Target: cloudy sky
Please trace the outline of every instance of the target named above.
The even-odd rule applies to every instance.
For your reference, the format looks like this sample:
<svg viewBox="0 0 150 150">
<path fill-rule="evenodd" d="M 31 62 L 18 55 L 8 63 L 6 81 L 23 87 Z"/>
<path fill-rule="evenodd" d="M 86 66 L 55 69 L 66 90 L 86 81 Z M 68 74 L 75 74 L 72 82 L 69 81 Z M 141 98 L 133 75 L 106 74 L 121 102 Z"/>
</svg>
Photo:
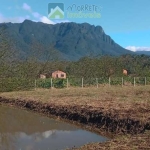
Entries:
<svg viewBox="0 0 150 150">
<path fill-rule="evenodd" d="M 91 0 L 71 0 L 73 1 L 65 0 L 10 0 L 2 0 L 0 7 L 0 23 L 7 22 L 18 23 L 22 22 L 26 19 L 33 20 L 31 21 L 41 22 L 45 23 L 52 24 L 63 22 L 74 22 L 81 23 L 86 22 L 96 26 L 98 25 L 102 26 L 106 34 L 110 35 L 117 43 L 124 47 L 134 51 L 139 51 L 141 50 L 150 51 L 150 0 Z M 102 16 L 99 18 L 67 18 L 67 14 L 63 20 L 50 20 L 48 17 L 48 4 L 53 2 L 64 3 L 65 13 L 66 13 L 68 7 L 74 4 L 77 6 L 85 6 L 86 4 L 89 6 L 96 6 L 99 8 L 99 12 Z"/>
</svg>

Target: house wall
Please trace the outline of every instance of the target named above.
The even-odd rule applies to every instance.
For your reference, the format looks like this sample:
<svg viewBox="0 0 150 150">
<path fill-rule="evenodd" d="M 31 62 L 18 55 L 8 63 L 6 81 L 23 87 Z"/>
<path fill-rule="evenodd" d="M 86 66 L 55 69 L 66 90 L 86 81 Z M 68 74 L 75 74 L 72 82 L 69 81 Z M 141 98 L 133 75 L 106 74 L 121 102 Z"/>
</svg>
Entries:
<svg viewBox="0 0 150 150">
<path fill-rule="evenodd" d="M 46 79 L 46 75 L 42 75 L 41 73 L 40 78 L 42 79 Z"/>
<path fill-rule="evenodd" d="M 123 69 L 123 73 L 124 75 L 128 75 L 128 74 L 127 70 Z"/>
<path fill-rule="evenodd" d="M 66 79 L 66 73 L 59 71 L 54 72 L 52 74 L 52 78 L 57 78 Z"/>
</svg>

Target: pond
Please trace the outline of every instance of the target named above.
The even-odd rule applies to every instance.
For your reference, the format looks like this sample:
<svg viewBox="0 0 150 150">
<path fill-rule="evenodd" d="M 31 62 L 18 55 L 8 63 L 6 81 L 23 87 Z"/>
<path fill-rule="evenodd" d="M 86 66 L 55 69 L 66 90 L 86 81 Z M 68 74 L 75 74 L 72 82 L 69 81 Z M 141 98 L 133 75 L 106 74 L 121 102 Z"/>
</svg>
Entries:
<svg viewBox="0 0 150 150">
<path fill-rule="evenodd" d="M 56 120 L 34 113 L 24 110 L 17 109 L 9 107 L 0 106 L 0 150 L 65 150 L 63 149 L 74 147 L 74 146 L 79 147 L 87 143 L 92 142 L 103 142 L 109 139 L 105 138 L 107 137 L 103 137 L 94 133 L 81 129 L 77 126 L 66 123 Z"/>
</svg>

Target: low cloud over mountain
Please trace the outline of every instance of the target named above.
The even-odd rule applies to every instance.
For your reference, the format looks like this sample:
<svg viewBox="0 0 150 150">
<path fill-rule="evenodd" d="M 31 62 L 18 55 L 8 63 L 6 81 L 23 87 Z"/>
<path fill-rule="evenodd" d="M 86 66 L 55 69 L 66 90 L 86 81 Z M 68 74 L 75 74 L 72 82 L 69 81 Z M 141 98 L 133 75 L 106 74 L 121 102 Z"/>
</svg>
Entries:
<svg viewBox="0 0 150 150">
<path fill-rule="evenodd" d="M 141 51 L 150 51 L 150 47 L 139 47 L 133 46 L 129 46 L 125 48 L 134 52 Z"/>
</svg>

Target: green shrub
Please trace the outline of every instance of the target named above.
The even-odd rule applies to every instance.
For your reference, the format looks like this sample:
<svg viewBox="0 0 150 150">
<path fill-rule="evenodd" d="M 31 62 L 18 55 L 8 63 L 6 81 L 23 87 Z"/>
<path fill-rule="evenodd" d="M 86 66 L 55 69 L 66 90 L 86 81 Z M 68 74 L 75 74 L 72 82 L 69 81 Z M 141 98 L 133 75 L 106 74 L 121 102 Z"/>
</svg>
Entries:
<svg viewBox="0 0 150 150">
<path fill-rule="evenodd" d="M 0 92 L 8 92 L 13 91 L 26 90 L 30 90 L 34 88 L 34 80 L 31 80 L 23 78 L 3 78 L 1 79 L 0 80 Z"/>
<path fill-rule="evenodd" d="M 51 79 L 40 79 L 38 80 L 37 81 L 37 87 L 40 88 L 51 88 L 51 86 L 57 88 L 62 88 L 66 87 L 66 80 L 64 79 L 52 79 L 52 83 L 51 84 Z"/>
<path fill-rule="evenodd" d="M 64 79 L 54 79 L 53 82 L 53 86 L 56 88 L 62 88 L 66 87 L 66 80 Z"/>
</svg>

